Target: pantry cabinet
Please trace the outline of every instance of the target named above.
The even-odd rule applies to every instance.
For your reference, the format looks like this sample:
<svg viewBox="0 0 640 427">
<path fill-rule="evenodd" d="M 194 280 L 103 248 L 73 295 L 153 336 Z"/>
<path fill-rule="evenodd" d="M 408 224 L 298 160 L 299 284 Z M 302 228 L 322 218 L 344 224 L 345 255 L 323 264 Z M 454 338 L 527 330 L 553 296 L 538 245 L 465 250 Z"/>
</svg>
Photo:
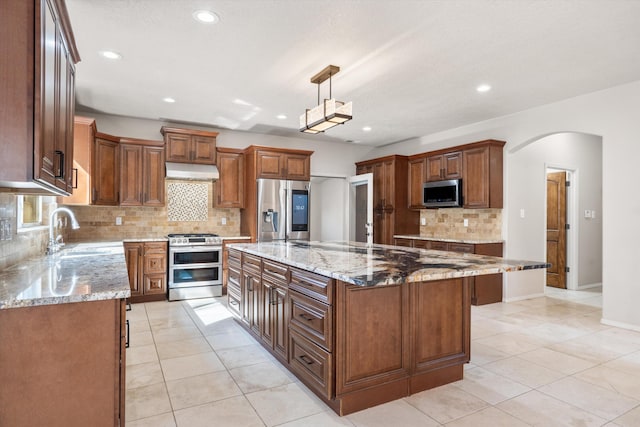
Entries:
<svg viewBox="0 0 640 427">
<path fill-rule="evenodd" d="M 357 174 L 373 173 L 374 243 L 383 244 L 393 244 L 393 234 L 415 234 L 419 232 L 419 212 L 408 209 L 408 194 L 406 184 L 408 180 L 408 160 L 406 156 L 394 155 L 356 163 Z"/>
<path fill-rule="evenodd" d="M 213 132 L 190 129 L 176 128 L 163 126 L 161 130 L 166 146 L 166 160 L 170 162 L 186 163 L 205 164 L 216 165 L 216 138 L 219 132 Z"/>
<path fill-rule="evenodd" d="M 39 1 L 5 0 L 0 15 L 0 37 L 2 43 L 0 62 L 0 103 L 3 112 L 0 116 L 0 145 L 5 155 L 0 157 L 0 188 L 14 188 L 26 193 L 69 195 L 72 189 L 73 135 L 73 123 L 75 99 L 75 64 L 80 60 L 65 4 L 63 0 L 43 0 Z"/>
</svg>

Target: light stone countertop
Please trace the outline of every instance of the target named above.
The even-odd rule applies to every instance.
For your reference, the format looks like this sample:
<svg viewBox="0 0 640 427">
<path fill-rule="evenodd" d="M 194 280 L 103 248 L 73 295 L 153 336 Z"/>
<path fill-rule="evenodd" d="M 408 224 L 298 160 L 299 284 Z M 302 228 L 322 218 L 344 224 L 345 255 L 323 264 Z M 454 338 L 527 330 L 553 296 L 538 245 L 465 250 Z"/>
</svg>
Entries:
<svg viewBox="0 0 640 427">
<path fill-rule="evenodd" d="M 0 309 L 6 309 L 33 306 L 126 298 L 130 297 L 130 289 L 122 242 L 110 242 L 69 244 L 59 252 L 51 256 L 43 255 L 29 259 L 0 271 Z"/>
<path fill-rule="evenodd" d="M 168 238 L 166 237 L 153 237 L 151 238 L 135 238 L 123 239 L 122 242 L 125 243 L 147 242 L 168 242 Z"/>
<path fill-rule="evenodd" d="M 544 262 L 508 260 L 503 258 L 471 254 L 382 245 L 373 245 L 368 248 L 366 244 L 354 242 L 298 242 L 268 242 L 249 244 L 240 243 L 229 245 L 232 248 L 291 266 L 361 286 L 377 286 L 501 273 L 523 270 L 547 268 L 548 264 Z"/>
<path fill-rule="evenodd" d="M 485 244 L 500 243 L 504 243 L 504 240 L 498 239 L 457 239 L 447 238 L 431 237 L 419 235 L 395 235 L 392 237 L 399 239 L 404 239 L 427 240 L 445 242 L 457 243 L 474 244 Z"/>
</svg>

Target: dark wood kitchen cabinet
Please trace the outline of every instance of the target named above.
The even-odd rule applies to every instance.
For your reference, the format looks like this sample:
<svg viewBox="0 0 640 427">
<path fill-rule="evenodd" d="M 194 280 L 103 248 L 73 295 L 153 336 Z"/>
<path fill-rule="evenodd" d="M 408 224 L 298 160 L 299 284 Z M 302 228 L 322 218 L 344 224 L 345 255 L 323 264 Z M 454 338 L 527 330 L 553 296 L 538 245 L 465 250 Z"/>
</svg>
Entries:
<svg viewBox="0 0 640 427">
<path fill-rule="evenodd" d="M 120 206 L 164 206 L 165 202 L 164 168 L 165 156 L 164 141 L 151 141 L 128 138 L 120 138 Z"/>
<path fill-rule="evenodd" d="M 131 292 L 131 297 L 130 302 L 135 303 L 162 300 L 166 300 L 167 288 L 167 242 L 124 242 L 124 249 Z"/>
<path fill-rule="evenodd" d="M 229 257 L 230 250 L 228 246 L 229 244 L 238 243 L 247 243 L 250 241 L 246 239 L 234 239 L 224 238 L 222 242 L 222 291 L 223 295 L 228 293 L 229 272 L 230 264 L 237 263 L 237 265 L 232 267 L 239 271 L 241 267 L 241 261 L 238 255 L 237 259 L 233 257 Z M 240 292 L 239 285 L 239 279 L 236 278 L 238 287 L 236 291 L 239 302 L 239 296 Z M 235 250 L 234 254 L 240 254 Z"/>
<path fill-rule="evenodd" d="M 425 169 L 426 173 L 425 177 L 425 181 L 435 181 L 462 178 L 462 164 L 463 166 L 462 153 L 459 151 L 454 151 L 430 156 L 425 159 L 426 164 Z"/>
<path fill-rule="evenodd" d="M 504 141 L 486 140 L 436 151 L 416 154 L 409 157 L 408 168 L 408 205 L 410 209 L 424 209 L 423 202 L 423 182 L 462 178 L 463 196 L 463 207 L 471 209 L 478 208 L 502 208 L 503 190 L 503 151 Z"/>
<path fill-rule="evenodd" d="M 163 126 L 161 130 L 166 146 L 166 160 L 170 162 L 186 163 L 205 164 L 216 165 L 216 139 L 219 132 L 214 132 L 191 129 L 176 128 Z"/>
<path fill-rule="evenodd" d="M 394 244 L 393 234 L 417 234 L 419 230 L 419 212 L 408 209 L 408 194 L 406 184 L 408 180 L 408 160 L 406 156 L 395 155 L 356 163 L 356 169 L 358 174 L 373 172 L 374 236 L 374 243 L 385 244 Z"/>
<path fill-rule="evenodd" d="M 77 425 L 113 427 L 125 425 L 125 386 L 126 348 L 125 305 L 122 299 L 105 300 L 36 306 L 0 310 L 0 391 L 0 426 L 70 426 Z"/>
<path fill-rule="evenodd" d="M 289 270 L 287 266 L 280 263 L 264 259 L 262 262 L 262 282 L 260 299 L 261 303 L 260 312 L 260 337 L 265 345 L 283 362 L 287 363 L 288 359 L 289 319 L 287 310 Z"/>
<path fill-rule="evenodd" d="M 506 142 L 491 140 L 476 143 L 463 150 L 463 199 L 465 208 L 503 208 L 503 148 Z"/>
<path fill-rule="evenodd" d="M 261 322 L 260 317 L 262 277 L 261 278 L 262 262 L 261 258 L 244 253 L 242 254 L 241 303 L 241 317 L 242 321 L 249 330 L 257 336 L 260 336 L 260 330 Z"/>
<path fill-rule="evenodd" d="M 219 179 L 214 183 L 214 207 L 225 208 L 244 208 L 244 154 L 241 150 L 226 148 L 217 148 L 217 165 L 220 175 Z"/>
<path fill-rule="evenodd" d="M 94 139 L 97 131 L 96 126 L 95 119 L 85 117 L 75 116 L 74 121 L 74 131 L 73 135 L 74 145 L 74 157 L 72 166 L 73 182 L 73 191 L 72 195 L 58 198 L 58 203 L 68 205 L 91 205 L 91 199 L 92 189 L 91 182 L 92 160 L 94 149 Z"/>
<path fill-rule="evenodd" d="M 233 249 L 224 250 L 224 242 L 223 244 L 223 293 L 226 284 L 226 289 L 228 301 L 228 308 L 237 318 L 241 318 L 242 310 L 242 256 L 241 252 Z"/>
<path fill-rule="evenodd" d="M 117 206 L 119 203 L 119 192 L 120 162 L 119 137 L 97 132 L 95 135 L 91 173 L 92 195 L 92 204 L 97 205 L 106 205 Z"/>
<path fill-rule="evenodd" d="M 0 187 L 17 188 L 23 193 L 70 195 L 73 184 L 73 123 L 75 99 L 75 64 L 80 60 L 64 0 L 43 0 L 39 1 L 5 0 L 0 15 L 0 38 L 2 42 L 0 61 L 0 103 L 3 112 L 0 116 L 0 144 L 3 148 L 3 154 L 0 158 Z"/>
<path fill-rule="evenodd" d="M 394 245 L 401 246 L 446 251 L 466 253 L 499 257 L 503 257 L 503 243 L 477 243 L 473 244 L 467 243 L 423 239 L 397 238 Z M 503 297 L 502 282 L 502 273 L 496 274 L 482 275 L 469 278 L 471 294 L 471 303 L 474 305 L 481 305 L 498 302 L 501 302 Z"/>
<path fill-rule="evenodd" d="M 307 181 L 310 179 L 310 154 L 291 150 L 271 149 L 260 149 L 256 151 L 256 178 L 262 178 L 281 179 Z"/>
</svg>

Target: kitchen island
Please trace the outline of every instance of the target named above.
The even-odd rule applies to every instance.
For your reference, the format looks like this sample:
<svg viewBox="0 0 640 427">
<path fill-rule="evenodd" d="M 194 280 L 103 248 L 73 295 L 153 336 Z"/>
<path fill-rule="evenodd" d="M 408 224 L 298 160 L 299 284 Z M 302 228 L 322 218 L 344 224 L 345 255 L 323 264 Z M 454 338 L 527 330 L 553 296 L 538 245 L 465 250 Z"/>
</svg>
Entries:
<svg viewBox="0 0 640 427">
<path fill-rule="evenodd" d="M 125 300 L 130 294 L 122 242 L 72 245 L 53 255 L 35 257 L 0 271 L 0 395 L 0 426 L 39 425 L 55 426 L 72 425 L 113 426 L 124 425 L 125 343 Z"/>
<path fill-rule="evenodd" d="M 489 256 L 378 245 L 369 246 L 352 242 L 275 242 L 231 245 L 229 256 L 229 276 L 228 289 L 229 307 L 247 329 L 303 382 L 339 414 L 343 415 L 461 379 L 464 365 L 470 358 L 470 279 L 475 276 L 547 267 L 546 263 L 507 260 Z"/>
</svg>

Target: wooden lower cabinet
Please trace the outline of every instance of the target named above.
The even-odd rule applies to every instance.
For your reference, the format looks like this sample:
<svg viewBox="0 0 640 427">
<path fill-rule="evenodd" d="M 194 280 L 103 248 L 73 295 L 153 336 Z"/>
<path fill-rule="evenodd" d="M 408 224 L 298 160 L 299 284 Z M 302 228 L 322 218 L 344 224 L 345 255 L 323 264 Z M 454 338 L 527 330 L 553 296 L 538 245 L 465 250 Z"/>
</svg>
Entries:
<svg viewBox="0 0 640 427">
<path fill-rule="evenodd" d="M 164 300 L 167 298 L 167 255 L 168 246 L 167 242 L 124 242 L 124 249 L 131 291 L 131 295 L 130 302 L 134 303 L 151 301 Z"/>
<path fill-rule="evenodd" d="M 502 257 L 503 253 L 503 243 L 494 243 L 474 244 L 421 239 L 401 238 L 395 238 L 395 245 L 399 246 L 466 253 Z M 499 302 L 502 302 L 503 297 L 502 282 L 502 273 L 497 274 L 483 275 L 470 278 L 471 288 L 471 305 L 482 305 Z"/>
<path fill-rule="evenodd" d="M 125 417 L 125 304 L 123 299 L 107 300 L 49 305 L 0 310 L 0 409 L 0 426 L 72 426 L 77 425 L 114 427 L 124 425 Z"/>
<path fill-rule="evenodd" d="M 470 278 L 464 278 L 374 287 L 361 287 L 310 272 L 230 249 L 228 299 L 230 309 L 259 342 L 280 360 L 307 386 L 338 414 L 344 415 L 461 379 L 463 375 L 463 364 L 470 360 Z M 288 340 L 285 348 L 280 340 L 285 336 Z M 284 304 L 286 311 L 280 311 L 280 304 Z M 243 262 L 249 256 L 250 263 Z M 236 306 L 245 307 L 237 311 Z"/>
</svg>

